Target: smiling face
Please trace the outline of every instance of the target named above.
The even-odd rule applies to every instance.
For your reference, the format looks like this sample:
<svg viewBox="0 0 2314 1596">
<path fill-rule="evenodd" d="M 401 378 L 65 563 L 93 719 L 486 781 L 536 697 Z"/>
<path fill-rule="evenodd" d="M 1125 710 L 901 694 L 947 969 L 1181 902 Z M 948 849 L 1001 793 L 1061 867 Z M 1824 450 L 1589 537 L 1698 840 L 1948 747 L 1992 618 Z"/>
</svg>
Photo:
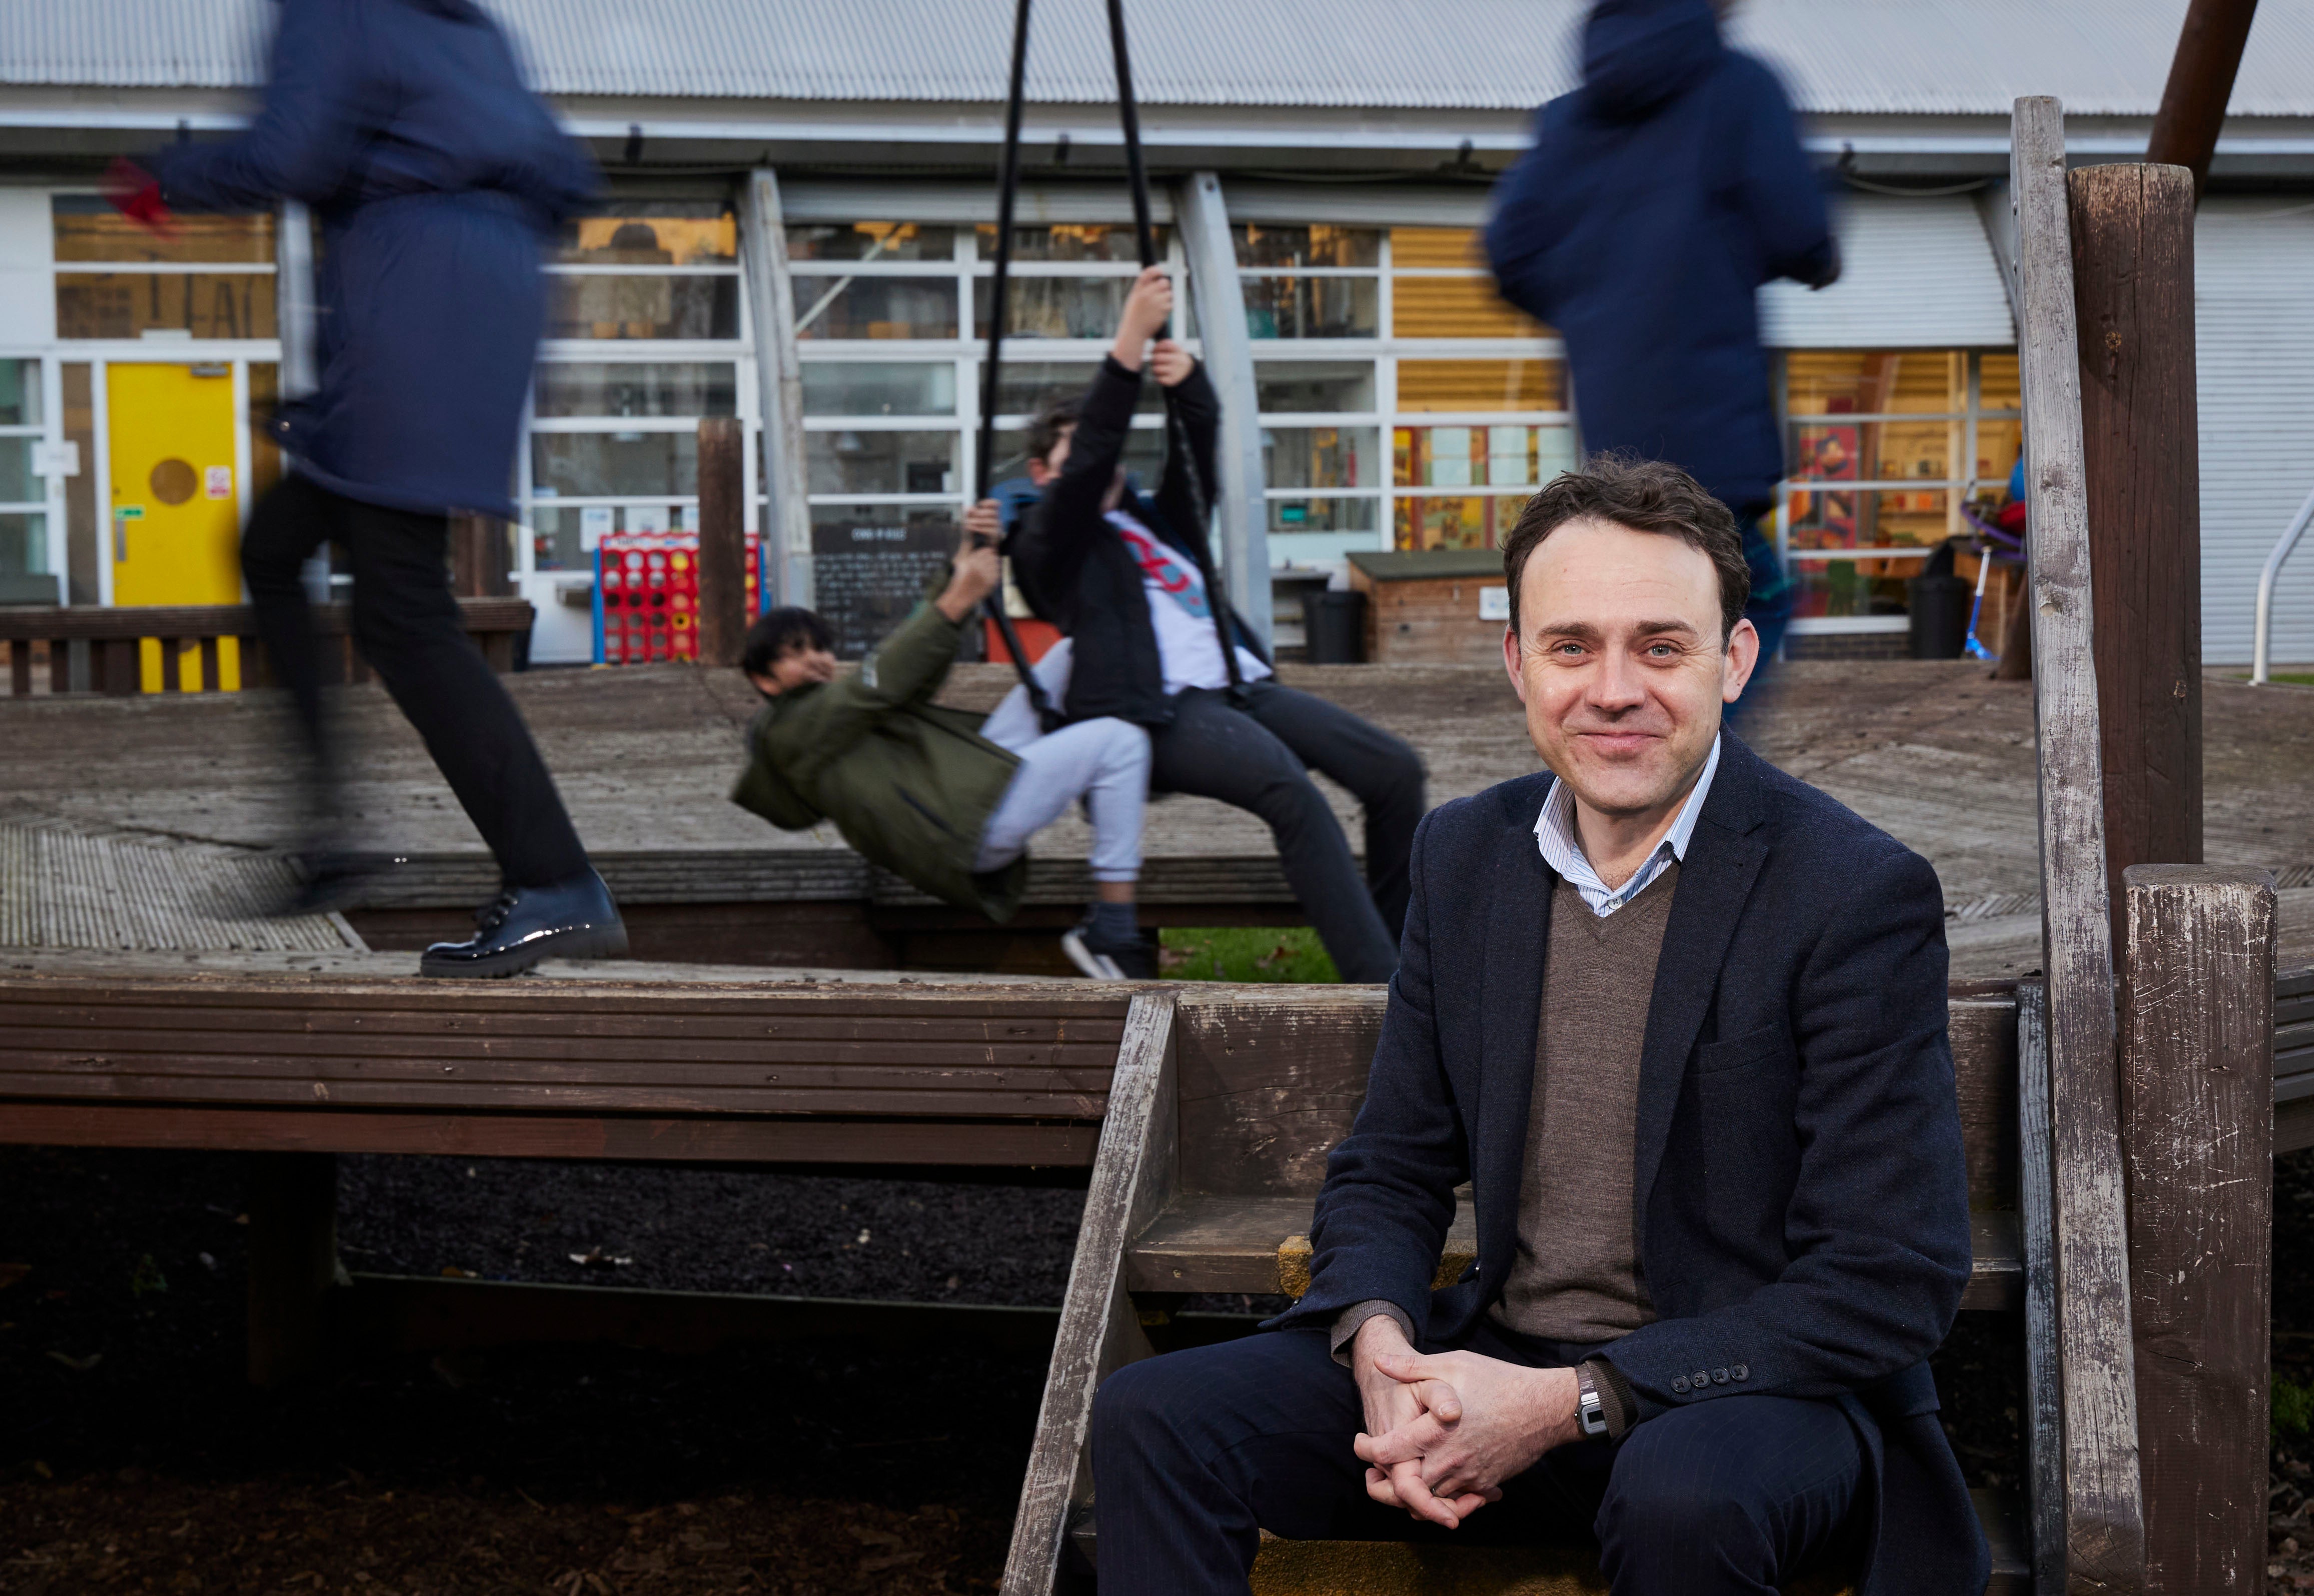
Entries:
<svg viewBox="0 0 2314 1596">
<path fill-rule="evenodd" d="M 806 642 L 789 648 L 773 662 L 768 673 L 749 673 L 749 680 L 762 693 L 773 698 L 801 686 L 827 683 L 835 679 L 840 668 L 836 657 L 830 651 Z"/>
<path fill-rule="evenodd" d="M 1739 621 L 1723 642 L 1719 579 L 1711 558 L 1677 535 L 1642 532 L 1592 517 L 1558 525 L 1527 557 L 1521 576 L 1517 633 L 1505 633 L 1505 665 L 1524 706 L 1530 736 L 1541 758 L 1571 788 L 1579 806 L 1615 821 L 1642 822 L 1668 816 L 1699 776 L 1718 729 L 1721 707 L 1738 699 L 1758 658 L 1758 638 L 1749 620 Z"/>
</svg>

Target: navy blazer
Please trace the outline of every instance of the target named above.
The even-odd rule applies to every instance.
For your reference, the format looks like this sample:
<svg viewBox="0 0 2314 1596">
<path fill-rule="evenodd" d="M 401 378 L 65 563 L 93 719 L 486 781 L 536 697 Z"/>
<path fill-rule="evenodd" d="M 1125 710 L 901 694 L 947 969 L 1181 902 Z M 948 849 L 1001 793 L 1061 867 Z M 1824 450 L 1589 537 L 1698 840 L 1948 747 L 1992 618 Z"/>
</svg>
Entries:
<svg viewBox="0 0 2314 1596">
<path fill-rule="evenodd" d="M 1606 1349 L 1647 1419 L 1683 1405 L 1754 1393 L 1836 1400 L 1852 1415 L 1868 1459 L 1873 1546 L 1866 1596 L 1981 1591 L 1990 1557 L 1941 1426 L 1925 1360 L 1948 1331 L 1972 1267 L 1966 1177 L 1947 1028 L 1947 963 L 1939 881 L 1926 861 L 1830 798 L 1773 768 L 1729 734 L 1676 884 L 1645 1031 L 1635 1139 L 1634 1219 L 1641 1266 L 1658 1318 Z M 1458 1344 L 1501 1294 L 1513 1260 L 1554 873 L 1541 859 L 1532 831 L 1551 778 L 1543 772 L 1441 807 L 1424 820 L 1414 843 L 1412 902 L 1368 1093 L 1352 1132 L 1332 1152 L 1312 1227 L 1312 1286 L 1279 1325 L 1323 1324 L 1361 1301 L 1391 1301 L 1436 1344 Z M 1479 1259 L 1453 1287 L 1429 1290 L 1461 1183 L 1473 1186 Z"/>
</svg>

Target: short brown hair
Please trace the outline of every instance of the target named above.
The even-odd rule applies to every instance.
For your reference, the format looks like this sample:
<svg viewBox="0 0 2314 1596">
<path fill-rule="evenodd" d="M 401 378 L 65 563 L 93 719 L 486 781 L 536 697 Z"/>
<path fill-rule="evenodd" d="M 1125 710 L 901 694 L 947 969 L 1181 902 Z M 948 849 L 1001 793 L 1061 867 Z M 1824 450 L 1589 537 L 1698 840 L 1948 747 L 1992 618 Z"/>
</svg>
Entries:
<svg viewBox="0 0 2314 1596">
<path fill-rule="evenodd" d="M 1623 453 L 1605 453 L 1587 458 L 1579 471 L 1561 473 L 1530 498 L 1502 550 L 1512 630 L 1518 628 L 1521 579 L 1527 559 L 1552 532 L 1572 520 L 1595 519 L 1638 531 L 1678 537 L 1710 558 L 1718 578 L 1724 642 L 1742 616 L 1750 595 L 1750 576 L 1740 533 L 1731 511 L 1678 466 Z"/>
<path fill-rule="evenodd" d="M 1075 427 L 1081 416 L 1082 401 L 1073 395 L 1049 400 L 1033 419 L 1027 436 L 1027 458 L 1040 463 L 1047 462 L 1064 430 Z"/>
</svg>

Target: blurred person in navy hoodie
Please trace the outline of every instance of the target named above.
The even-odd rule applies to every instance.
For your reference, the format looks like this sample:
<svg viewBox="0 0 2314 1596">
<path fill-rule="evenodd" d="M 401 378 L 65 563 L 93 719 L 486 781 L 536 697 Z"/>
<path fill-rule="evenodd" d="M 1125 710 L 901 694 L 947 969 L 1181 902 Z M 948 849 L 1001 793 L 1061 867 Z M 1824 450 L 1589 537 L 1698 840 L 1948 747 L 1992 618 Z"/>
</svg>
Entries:
<svg viewBox="0 0 2314 1596">
<path fill-rule="evenodd" d="M 1503 296 L 1564 337 L 1585 449 L 1631 453 L 1679 464 L 1737 516 L 1752 574 L 1751 619 L 1761 636 L 1762 667 L 1776 658 L 1792 608 L 1792 586 L 1758 523 L 1772 505 L 1784 464 L 1756 313 L 1756 289 L 1781 277 L 1820 289 L 1838 278 L 1841 261 L 1822 190 L 1802 148 L 1790 101 L 1767 66 L 1722 42 L 1714 0 L 1597 0 L 1583 29 L 1583 86 L 1542 106 L 1532 148 L 1498 183 L 1486 244 Z"/>
<path fill-rule="evenodd" d="M 626 951 L 624 928 L 509 694 L 464 631 L 446 569 L 449 515 L 461 511 L 511 519 L 509 489 L 521 414 L 547 309 L 540 256 L 557 228 L 592 202 L 599 183 L 593 163 L 522 83 L 508 38 L 472 0 L 283 0 L 263 107 L 244 134 L 218 143 L 182 143 L 113 168 L 111 198 L 128 216 L 165 230 L 170 211 L 244 211 L 294 198 L 310 206 L 320 227 L 318 392 L 283 405 L 269 427 L 293 469 L 255 508 L 243 540 L 243 566 L 266 650 L 295 700 L 310 763 L 305 819 L 308 886 L 295 908 L 329 908 L 349 897 L 360 876 L 337 816 L 336 772 L 301 566 L 325 542 L 343 549 L 353 573 L 351 626 L 357 646 L 414 727 L 501 868 L 503 893 L 478 914 L 475 938 L 427 948 L 420 966 L 427 975 L 511 975 L 548 957 L 604 957 Z"/>
</svg>

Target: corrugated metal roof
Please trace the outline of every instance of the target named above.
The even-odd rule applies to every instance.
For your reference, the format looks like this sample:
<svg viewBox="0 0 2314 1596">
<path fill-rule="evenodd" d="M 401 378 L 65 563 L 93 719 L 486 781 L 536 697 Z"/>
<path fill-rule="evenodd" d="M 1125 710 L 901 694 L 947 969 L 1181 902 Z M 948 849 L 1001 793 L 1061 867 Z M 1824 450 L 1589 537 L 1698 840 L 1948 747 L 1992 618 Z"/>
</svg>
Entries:
<svg viewBox="0 0 2314 1596">
<path fill-rule="evenodd" d="M 987 102 L 1003 95 L 1011 4 L 1000 0 L 488 0 L 520 39 L 541 86 L 552 94 Z M 1151 105 L 1523 110 L 1563 91 L 1573 83 L 1572 41 L 1582 0 L 1127 0 L 1138 89 Z M 2005 114 L 2018 93 L 2056 93 L 2073 114 L 2150 115 L 2158 102 L 2186 0 L 1747 0 L 1732 27 L 1737 40 L 1779 64 L 1803 110 L 1819 114 Z M 234 87 L 259 82 L 270 0 L 11 0 L 0 8 L 0 84 L 113 87 Z M 2314 0 L 2264 0 L 2231 101 L 2235 115 L 2314 115 Z M 1032 51 L 1031 96 L 1044 103 L 1100 103 L 1113 95 L 1102 0 L 1038 0 Z"/>
</svg>

